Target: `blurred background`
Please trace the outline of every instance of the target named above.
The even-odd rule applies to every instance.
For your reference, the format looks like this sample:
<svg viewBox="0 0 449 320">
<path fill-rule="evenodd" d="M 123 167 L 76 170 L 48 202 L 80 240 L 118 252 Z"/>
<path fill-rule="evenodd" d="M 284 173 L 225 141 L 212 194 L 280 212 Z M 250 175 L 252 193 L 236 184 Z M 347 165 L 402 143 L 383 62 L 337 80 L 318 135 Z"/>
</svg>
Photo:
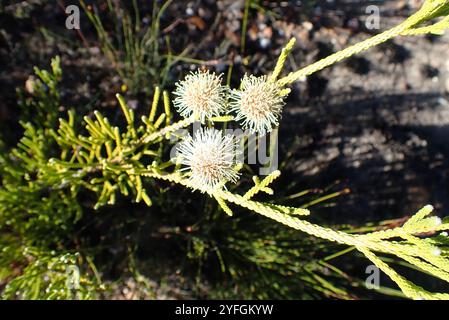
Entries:
<svg viewBox="0 0 449 320">
<path fill-rule="evenodd" d="M 192 70 L 204 68 L 220 73 L 235 87 L 244 73 L 259 75 L 271 73 L 283 46 L 293 37 L 298 41 L 286 64 L 286 72 L 293 71 L 397 24 L 419 8 L 421 1 L 330 1 L 199 0 L 195 1 L 90 1 L 46 0 L 2 1 L 0 5 L 0 133 L 6 148 L 14 146 L 23 132 L 18 122 L 27 113 L 17 106 L 21 100 L 32 94 L 33 66 L 49 69 L 51 57 L 60 56 L 63 77 L 59 87 L 61 113 L 73 107 L 80 115 L 99 110 L 114 120 L 121 114 L 114 93 L 121 92 L 138 115 L 148 112 L 155 84 L 171 92 L 176 81 Z M 441 217 L 449 213 L 449 73 L 449 35 L 399 38 L 335 65 L 294 84 L 283 113 L 279 136 L 280 145 L 279 154 L 283 176 L 278 183 L 279 198 L 289 198 L 295 206 L 313 202 L 313 219 L 331 225 L 364 226 L 371 222 L 405 218 L 426 204 L 433 204 Z M 204 236 L 197 239 L 183 229 L 195 224 L 186 216 L 212 205 L 187 191 L 184 216 L 178 221 L 173 215 L 177 206 L 153 209 L 119 204 L 94 215 L 84 216 L 78 224 L 88 246 L 96 247 L 95 261 L 102 265 L 105 281 L 112 281 L 116 287 L 105 295 L 109 298 L 187 298 L 194 297 L 307 298 L 352 296 L 334 289 L 309 291 L 297 283 L 276 293 L 259 296 L 257 292 L 277 281 L 244 286 L 243 281 L 253 282 L 248 274 L 240 274 L 238 267 L 222 272 L 231 274 L 223 277 L 215 254 L 203 254 L 202 246 L 213 252 L 217 250 Z M 265 252 L 250 261 L 244 261 L 247 251 L 256 252 L 254 236 L 267 228 L 253 223 L 253 234 L 213 242 L 230 250 L 240 245 L 239 256 L 231 253 L 236 266 L 262 263 Z M 366 262 L 354 263 L 350 257 L 335 263 L 354 278 L 364 274 Z M 80 12 L 80 29 L 67 29 L 65 7 L 76 4 Z M 379 9 L 379 29 L 368 28 L 366 22 L 372 15 L 366 8 L 372 4 Z M 303 190 L 313 196 L 307 201 L 294 195 Z M 297 256 L 291 253 L 283 263 L 291 263 Z M 160 217 L 171 213 L 170 223 Z M 319 271 L 326 275 L 326 266 L 320 265 Z M 362 293 L 362 297 L 373 297 L 374 293 Z M 286 282 L 289 275 L 279 272 Z M 357 280 L 350 280 L 351 286 L 357 286 Z M 246 219 L 234 223 L 250 224 Z M 147 280 L 143 291 L 142 276 Z M 318 241 L 313 246 L 327 246 Z M 130 219 L 122 220 L 125 212 Z"/>
</svg>

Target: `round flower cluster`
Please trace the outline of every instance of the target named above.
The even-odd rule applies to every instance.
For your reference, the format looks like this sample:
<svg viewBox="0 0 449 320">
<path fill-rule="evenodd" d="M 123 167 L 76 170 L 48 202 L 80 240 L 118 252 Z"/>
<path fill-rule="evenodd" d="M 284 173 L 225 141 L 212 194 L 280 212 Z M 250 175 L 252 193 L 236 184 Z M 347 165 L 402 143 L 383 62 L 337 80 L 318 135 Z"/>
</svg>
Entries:
<svg viewBox="0 0 449 320">
<path fill-rule="evenodd" d="M 225 135 L 220 131 L 213 128 L 201 129 L 195 132 L 193 138 L 189 136 L 180 143 L 177 149 L 177 155 L 180 160 L 180 163 L 186 166 L 183 170 L 190 170 L 190 175 L 189 180 L 195 188 L 205 192 L 214 190 L 220 183 L 228 181 L 236 182 L 239 176 L 236 167 L 236 157 L 238 146 L 237 140 L 231 135 Z"/>
<path fill-rule="evenodd" d="M 284 103 L 283 98 L 280 94 L 280 87 L 274 82 L 268 81 L 266 76 L 258 77 L 245 75 L 242 81 L 240 90 L 232 90 L 231 97 L 230 110 L 235 112 L 237 116 L 234 120 L 241 121 L 243 129 L 249 129 L 250 132 L 255 133 L 264 134 L 271 131 L 273 127 L 278 126 L 280 117 Z"/>
<path fill-rule="evenodd" d="M 284 104 L 284 100 L 280 93 L 281 89 L 276 82 L 272 82 L 265 76 L 258 77 L 245 75 L 242 81 L 239 89 L 231 90 L 226 86 L 222 85 L 221 81 L 222 75 L 217 75 L 208 71 L 199 71 L 188 74 L 186 78 L 176 84 L 174 105 L 185 119 L 192 116 L 204 123 L 205 121 L 224 114 L 235 113 L 236 117 L 235 120 L 240 122 L 243 128 L 248 130 L 252 133 L 257 133 L 262 135 L 270 132 L 273 128 L 279 124 L 279 120 Z M 227 105 L 229 92 L 230 103 Z"/>
<path fill-rule="evenodd" d="M 197 71 L 186 76 L 184 80 L 177 83 L 176 86 L 177 88 L 174 92 L 175 97 L 174 101 L 174 105 L 185 119 L 193 115 L 193 116 L 201 121 L 201 123 L 205 123 L 205 120 L 219 115 L 225 111 L 226 105 L 227 88 L 221 85 L 221 75 L 218 76 L 213 73 Z"/>
<path fill-rule="evenodd" d="M 256 134 L 263 135 L 270 132 L 274 127 L 278 126 L 284 104 L 284 100 L 279 85 L 265 76 L 258 77 L 244 75 L 239 89 L 230 90 L 227 86 L 222 84 L 222 75 L 217 75 L 208 71 L 198 71 L 191 73 L 183 80 L 176 83 L 174 105 L 184 118 L 194 117 L 203 124 L 225 114 L 235 114 L 235 120 L 241 124 L 242 128 Z M 238 180 L 238 174 L 235 169 L 235 139 L 229 135 L 224 135 L 216 129 L 197 130 L 193 138 L 189 135 L 180 145 L 177 151 L 182 163 L 186 166 L 183 170 L 190 170 L 190 180 L 195 188 L 205 191 L 212 190 L 223 182 Z"/>
</svg>

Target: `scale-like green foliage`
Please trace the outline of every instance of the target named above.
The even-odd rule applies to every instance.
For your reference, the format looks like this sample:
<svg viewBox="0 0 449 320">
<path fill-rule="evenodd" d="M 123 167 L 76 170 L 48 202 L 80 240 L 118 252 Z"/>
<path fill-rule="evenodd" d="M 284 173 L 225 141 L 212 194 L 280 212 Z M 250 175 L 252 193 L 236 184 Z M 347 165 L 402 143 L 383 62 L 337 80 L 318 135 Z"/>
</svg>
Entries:
<svg viewBox="0 0 449 320">
<path fill-rule="evenodd" d="M 0 260 L 0 265 L 13 264 L 19 265 L 21 263 L 26 266 L 21 270 L 13 270 L 12 274 L 0 274 L 0 280 L 6 276 L 12 277 L 2 292 L 2 298 L 7 299 L 60 299 L 64 300 L 71 299 L 90 299 L 98 297 L 97 293 L 101 287 L 98 283 L 91 282 L 92 280 L 81 275 L 78 263 L 80 258 L 78 254 L 64 253 L 58 254 L 54 251 L 42 251 L 38 249 L 30 247 L 17 248 L 13 245 L 8 246 L 4 246 L 2 250 L 2 256 Z M 21 250 L 22 256 L 14 256 Z"/>
</svg>

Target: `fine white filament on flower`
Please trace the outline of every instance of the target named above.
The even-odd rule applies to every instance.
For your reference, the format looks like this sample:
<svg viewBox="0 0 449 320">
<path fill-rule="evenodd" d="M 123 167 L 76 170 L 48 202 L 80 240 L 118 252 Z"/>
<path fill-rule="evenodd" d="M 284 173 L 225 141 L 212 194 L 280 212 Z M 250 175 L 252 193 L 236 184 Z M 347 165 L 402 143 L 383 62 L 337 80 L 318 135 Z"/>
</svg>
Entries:
<svg viewBox="0 0 449 320">
<path fill-rule="evenodd" d="M 190 135 L 179 144 L 177 150 L 177 155 L 181 164 L 187 166 L 182 170 L 189 170 L 190 174 L 189 180 L 194 187 L 204 192 L 212 191 L 220 184 L 227 181 L 235 182 L 239 179 L 239 175 L 235 167 L 236 163 L 236 153 L 238 149 L 238 143 L 232 135 L 224 135 L 221 131 L 211 128 L 196 130 L 193 139 Z"/>
<path fill-rule="evenodd" d="M 221 75 L 217 75 L 214 73 L 199 71 L 191 73 L 185 77 L 185 79 L 176 83 L 176 89 L 173 93 L 176 97 L 173 102 L 182 117 L 187 118 L 193 115 L 197 119 L 204 123 L 206 119 L 217 116 L 225 112 L 226 105 L 227 87 L 221 84 Z"/>
<path fill-rule="evenodd" d="M 280 94 L 281 88 L 274 82 L 269 82 L 266 76 L 256 77 L 252 75 L 249 76 L 245 75 L 243 79 L 239 90 L 232 90 L 230 98 L 230 110 L 236 112 L 236 116 L 235 120 L 239 121 L 243 119 L 242 124 L 243 129 L 249 129 L 251 133 L 258 133 L 262 135 L 271 131 L 273 127 L 278 126 L 280 117 L 284 103 L 282 96 Z"/>
</svg>

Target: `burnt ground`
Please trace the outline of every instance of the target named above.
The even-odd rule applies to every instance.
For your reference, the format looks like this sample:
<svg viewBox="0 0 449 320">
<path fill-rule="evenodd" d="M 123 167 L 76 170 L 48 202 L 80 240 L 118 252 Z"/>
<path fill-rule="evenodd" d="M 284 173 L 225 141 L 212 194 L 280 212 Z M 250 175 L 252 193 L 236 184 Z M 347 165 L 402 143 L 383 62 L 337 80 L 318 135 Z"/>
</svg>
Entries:
<svg viewBox="0 0 449 320">
<path fill-rule="evenodd" d="M 438 37 L 399 38 L 321 72 L 299 85 L 285 111 L 284 120 L 285 131 L 299 136 L 301 146 L 296 153 L 292 168 L 308 181 L 321 181 L 321 185 L 340 179 L 353 191 L 349 195 L 339 198 L 334 208 L 322 210 L 322 214 L 328 214 L 338 219 L 349 219 L 353 221 L 374 220 L 386 216 L 411 213 L 428 203 L 435 205 L 440 213 L 444 215 L 448 212 L 448 172 L 449 149 L 446 142 L 449 132 L 449 67 L 447 56 L 449 36 Z M 360 38 L 358 34 L 349 39 L 338 41 L 344 32 L 337 32 L 337 41 L 333 33 L 319 37 L 323 47 L 333 52 Z M 388 25 L 397 22 L 396 17 L 385 19 Z"/>
<path fill-rule="evenodd" d="M 295 179 L 299 189 L 318 188 L 338 183 L 339 188 L 349 188 L 352 192 L 315 208 L 313 213 L 335 223 L 361 223 L 408 215 L 428 203 L 435 205 L 439 215 L 446 215 L 449 211 L 449 148 L 447 142 L 449 135 L 449 65 L 447 54 L 449 47 L 449 34 L 442 37 L 411 37 L 399 38 L 320 72 L 293 86 L 284 111 L 280 135 L 281 147 L 280 156 L 291 151 L 291 158 L 285 171 L 290 179 Z M 260 8 L 250 8 L 245 52 L 240 49 L 240 38 L 243 1 L 198 1 L 174 1 L 160 23 L 164 35 L 170 35 L 174 52 L 179 52 L 190 43 L 189 57 L 202 60 L 207 68 L 224 73 L 233 64 L 232 81 L 235 85 L 244 73 L 265 74 L 271 70 L 282 47 L 292 35 L 297 38 L 297 45 L 287 63 L 287 70 L 294 70 L 378 32 L 365 29 L 365 7 L 373 2 L 381 7 L 381 31 L 397 23 L 418 7 L 420 1 L 258 1 Z M 21 1 L 7 1 L 0 18 L 0 126 L 4 139 L 12 145 L 18 139 L 15 122 L 19 116 L 15 87 L 23 87 L 34 66 L 46 67 L 52 55 L 61 54 L 64 77 L 62 95 L 65 106 L 75 106 L 79 112 L 87 113 L 97 109 L 114 113 L 117 108 L 114 96 L 122 84 L 98 47 L 94 31 L 84 16 L 82 22 L 82 32 L 88 43 L 83 43 L 77 33 L 63 28 L 65 17 L 57 1 L 37 1 L 29 1 L 28 11 L 18 13 Z M 198 66 L 181 61 L 172 68 L 169 82 Z M 128 94 L 127 99 L 134 99 L 138 110 L 147 109 L 148 99 Z M 150 7 L 143 6 L 142 16 L 151 11 Z M 42 26 L 51 32 L 44 35 Z"/>
</svg>

